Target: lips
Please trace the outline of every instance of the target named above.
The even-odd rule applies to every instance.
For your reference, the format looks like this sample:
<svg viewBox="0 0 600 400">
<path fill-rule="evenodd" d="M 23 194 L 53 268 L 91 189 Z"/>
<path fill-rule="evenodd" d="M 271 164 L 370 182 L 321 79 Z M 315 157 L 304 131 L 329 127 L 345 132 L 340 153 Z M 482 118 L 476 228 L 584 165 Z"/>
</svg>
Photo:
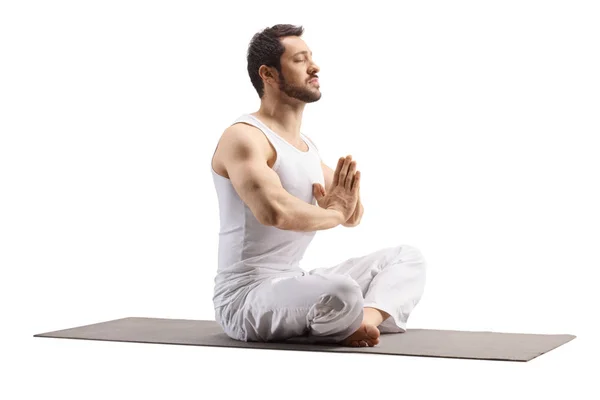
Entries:
<svg viewBox="0 0 600 400">
<path fill-rule="evenodd" d="M 309 81 L 309 83 L 319 83 L 319 82 L 318 78 L 311 78 Z"/>
</svg>

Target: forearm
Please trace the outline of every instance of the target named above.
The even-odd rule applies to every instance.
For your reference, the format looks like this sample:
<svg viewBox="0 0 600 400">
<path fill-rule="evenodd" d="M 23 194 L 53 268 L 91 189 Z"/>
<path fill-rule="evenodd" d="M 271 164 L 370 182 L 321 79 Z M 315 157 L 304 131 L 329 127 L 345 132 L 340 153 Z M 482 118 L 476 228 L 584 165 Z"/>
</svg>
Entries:
<svg viewBox="0 0 600 400">
<path fill-rule="evenodd" d="M 343 223 L 343 217 L 341 213 L 335 210 L 321 208 L 320 206 L 307 203 L 290 194 L 277 202 L 276 213 L 273 226 L 283 230 L 307 232 L 314 231 L 331 229 Z"/>
</svg>

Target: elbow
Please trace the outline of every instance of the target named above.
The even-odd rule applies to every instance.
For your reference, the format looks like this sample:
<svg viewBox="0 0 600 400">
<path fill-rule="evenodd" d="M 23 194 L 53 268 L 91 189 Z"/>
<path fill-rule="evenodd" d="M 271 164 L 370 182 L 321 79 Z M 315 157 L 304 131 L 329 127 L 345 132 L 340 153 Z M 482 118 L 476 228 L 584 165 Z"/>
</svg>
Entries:
<svg viewBox="0 0 600 400">
<path fill-rule="evenodd" d="M 285 230 L 288 229 L 287 223 L 287 219 L 285 216 L 285 214 L 280 211 L 271 212 L 270 225 L 279 229 Z"/>
<path fill-rule="evenodd" d="M 281 216 L 280 215 L 276 215 L 271 218 L 270 223 L 269 225 L 276 228 L 281 229 L 285 229 L 284 226 L 284 222 Z"/>
<path fill-rule="evenodd" d="M 259 220 L 263 225 L 277 227 L 275 228 L 283 229 L 285 223 L 284 218 L 284 213 L 277 209 L 273 207 L 269 207 L 269 208 L 265 210 L 262 214 L 262 218 Z"/>
<path fill-rule="evenodd" d="M 261 223 L 265 225 L 275 227 L 279 229 L 286 230 L 290 229 L 289 224 L 290 219 L 288 209 L 284 203 L 285 200 L 281 201 L 276 194 L 265 196 L 265 201 L 261 202 L 263 206 L 261 211 L 262 217 Z"/>
</svg>

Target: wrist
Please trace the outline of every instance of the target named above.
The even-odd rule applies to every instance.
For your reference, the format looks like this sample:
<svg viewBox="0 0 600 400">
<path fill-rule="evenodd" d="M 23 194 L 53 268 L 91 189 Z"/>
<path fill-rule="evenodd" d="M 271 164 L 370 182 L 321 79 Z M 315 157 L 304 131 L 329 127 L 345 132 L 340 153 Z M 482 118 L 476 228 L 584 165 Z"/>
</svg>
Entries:
<svg viewBox="0 0 600 400">
<path fill-rule="evenodd" d="M 331 208 L 327 209 L 331 212 L 332 216 L 334 216 L 339 224 L 341 224 L 345 222 L 345 218 L 343 214 L 343 213 L 338 210 L 333 208 Z"/>
</svg>

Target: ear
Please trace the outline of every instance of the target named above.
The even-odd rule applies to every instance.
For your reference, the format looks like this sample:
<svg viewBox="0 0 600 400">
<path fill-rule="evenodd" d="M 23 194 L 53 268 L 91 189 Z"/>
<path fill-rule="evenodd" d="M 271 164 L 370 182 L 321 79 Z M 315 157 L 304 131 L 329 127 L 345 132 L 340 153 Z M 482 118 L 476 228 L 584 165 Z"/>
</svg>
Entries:
<svg viewBox="0 0 600 400">
<path fill-rule="evenodd" d="M 259 74 L 262 79 L 267 83 L 269 83 L 273 80 L 275 79 L 275 74 L 273 69 L 265 65 L 261 65 L 259 69 Z"/>
</svg>

